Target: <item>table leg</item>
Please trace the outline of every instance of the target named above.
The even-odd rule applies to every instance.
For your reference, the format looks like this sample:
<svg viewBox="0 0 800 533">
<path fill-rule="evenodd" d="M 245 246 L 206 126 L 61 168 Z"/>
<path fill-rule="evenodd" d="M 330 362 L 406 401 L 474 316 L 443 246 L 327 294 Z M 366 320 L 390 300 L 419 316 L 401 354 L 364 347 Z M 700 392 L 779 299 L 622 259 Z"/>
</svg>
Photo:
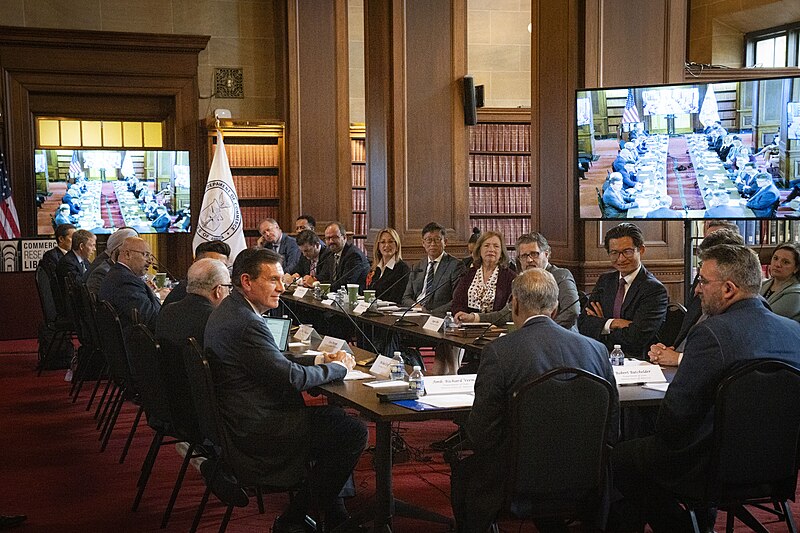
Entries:
<svg viewBox="0 0 800 533">
<path fill-rule="evenodd" d="M 392 520 L 395 510 L 392 485 L 392 455 L 391 432 L 391 423 L 379 421 L 376 424 L 375 468 L 376 474 L 376 504 L 374 527 L 374 531 L 390 531 Z"/>
</svg>

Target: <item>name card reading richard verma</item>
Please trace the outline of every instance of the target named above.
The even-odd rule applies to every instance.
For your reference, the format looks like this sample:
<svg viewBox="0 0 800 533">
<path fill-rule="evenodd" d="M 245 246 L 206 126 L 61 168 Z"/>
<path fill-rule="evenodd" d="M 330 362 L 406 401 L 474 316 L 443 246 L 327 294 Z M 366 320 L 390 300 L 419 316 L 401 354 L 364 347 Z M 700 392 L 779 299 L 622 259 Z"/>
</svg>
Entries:
<svg viewBox="0 0 800 533">
<path fill-rule="evenodd" d="M 474 393 L 474 386 L 477 374 L 468 374 L 466 375 L 442 376 L 432 376 L 424 377 L 425 387 L 426 394 L 430 395 L 445 394 L 457 394 Z"/>
<path fill-rule="evenodd" d="M 614 373 L 617 385 L 625 385 L 647 383 L 662 383 L 667 381 L 660 366 L 644 361 L 627 359 L 626 357 L 624 366 L 612 366 Z"/>
</svg>

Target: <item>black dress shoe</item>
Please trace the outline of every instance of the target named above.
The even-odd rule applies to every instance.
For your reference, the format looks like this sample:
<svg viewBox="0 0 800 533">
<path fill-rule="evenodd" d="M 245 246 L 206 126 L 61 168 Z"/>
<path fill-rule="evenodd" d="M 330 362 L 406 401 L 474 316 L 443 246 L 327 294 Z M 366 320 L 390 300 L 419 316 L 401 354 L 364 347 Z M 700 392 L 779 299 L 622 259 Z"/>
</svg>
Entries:
<svg viewBox="0 0 800 533">
<path fill-rule="evenodd" d="M 27 517 L 26 515 L 0 515 L 0 530 L 6 530 L 14 528 L 21 525 L 26 521 Z"/>
<path fill-rule="evenodd" d="M 272 527 L 272 533 L 312 533 L 317 530 L 311 527 L 304 522 L 292 522 L 284 516 L 282 515 L 277 517 Z"/>
<path fill-rule="evenodd" d="M 240 486 L 238 481 L 223 462 L 218 465 L 219 460 L 216 458 L 210 458 L 202 463 L 200 467 L 201 473 L 207 485 L 211 488 L 211 492 L 221 501 L 227 505 L 233 505 L 236 507 L 246 507 L 249 502 L 248 496 L 244 489 Z"/>
</svg>

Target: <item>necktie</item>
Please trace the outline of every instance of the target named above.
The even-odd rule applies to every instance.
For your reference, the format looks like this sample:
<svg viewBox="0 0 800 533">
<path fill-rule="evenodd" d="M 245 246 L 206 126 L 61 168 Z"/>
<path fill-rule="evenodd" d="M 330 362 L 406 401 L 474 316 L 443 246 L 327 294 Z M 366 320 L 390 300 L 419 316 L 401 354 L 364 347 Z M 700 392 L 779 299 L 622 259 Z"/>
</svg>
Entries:
<svg viewBox="0 0 800 533">
<path fill-rule="evenodd" d="M 625 287 L 626 283 L 625 278 L 621 277 L 619 280 L 618 289 L 615 297 L 613 309 L 613 318 L 621 318 L 621 309 L 624 301 L 625 295 Z"/>
<path fill-rule="evenodd" d="M 429 264 L 425 280 L 425 296 L 429 295 L 430 291 L 433 287 L 434 269 L 435 262 L 431 261 Z"/>
<path fill-rule="evenodd" d="M 340 259 L 340 254 L 335 254 L 334 259 L 334 265 L 333 271 L 334 275 L 333 278 L 337 277 L 338 268 Z"/>
</svg>

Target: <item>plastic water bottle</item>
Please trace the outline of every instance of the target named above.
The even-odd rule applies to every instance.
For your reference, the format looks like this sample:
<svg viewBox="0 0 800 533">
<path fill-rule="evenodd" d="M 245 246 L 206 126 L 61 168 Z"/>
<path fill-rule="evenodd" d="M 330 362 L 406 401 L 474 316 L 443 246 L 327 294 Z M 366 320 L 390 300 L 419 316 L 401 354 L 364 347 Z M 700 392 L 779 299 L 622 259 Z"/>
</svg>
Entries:
<svg viewBox="0 0 800 533">
<path fill-rule="evenodd" d="M 613 366 L 624 366 L 624 354 L 622 350 L 620 345 L 616 344 L 611 352 L 609 356 L 610 364 Z"/>
<path fill-rule="evenodd" d="M 443 329 L 445 334 L 449 334 L 453 333 L 456 329 L 456 323 L 451 312 L 449 310 L 444 318 Z"/>
<path fill-rule="evenodd" d="M 404 362 L 400 351 L 395 351 L 390 368 L 390 376 L 392 380 L 403 380 L 405 376 L 405 371 Z"/>
<path fill-rule="evenodd" d="M 425 393 L 424 377 L 420 366 L 414 366 L 411 374 L 409 377 L 409 390 L 416 392 L 418 397 L 423 396 Z"/>
</svg>

